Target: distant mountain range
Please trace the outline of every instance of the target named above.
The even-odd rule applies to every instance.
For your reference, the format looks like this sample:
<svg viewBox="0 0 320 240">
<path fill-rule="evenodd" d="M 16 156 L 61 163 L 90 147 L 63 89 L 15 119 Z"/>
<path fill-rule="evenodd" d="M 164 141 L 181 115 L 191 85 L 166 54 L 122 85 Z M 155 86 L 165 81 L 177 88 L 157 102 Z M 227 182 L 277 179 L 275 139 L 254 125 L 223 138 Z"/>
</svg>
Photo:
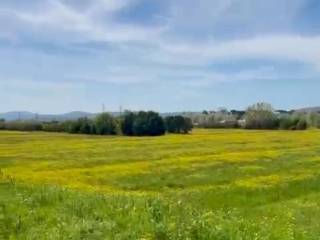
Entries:
<svg viewBox="0 0 320 240">
<path fill-rule="evenodd" d="M 98 114 L 92 113 L 77 111 L 75 111 L 67 113 L 61 114 L 38 114 L 30 112 L 24 111 L 12 111 L 14 112 L 0 113 L 0 119 L 5 119 L 6 121 L 23 120 L 29 120 L 50 121 L 54 121 L 73 120 L 78 119 L 84 117 L 92 118 L 96 116 Z"/>
<path fill-rule="evenodd" d="M 303 113 L 307 113 L 316 112 L 320 113 L 320 107 L 318 106 L 319 107 L 315 107 L 303 108 L 295 110 L 296 112 Z"/>
<path fill-rule="evenodd" d="M 49 121 L 55 121 L 76 120 L 85 117 L 89 118 L 93 118 L 99 114 L 97 113 L 92 113 L 79 111 L 75 111 L 67 113 L 61 114 L 39 114 L 31 112 L 25 111 L 11 111 L 13 112 L 0 113 L 0 119 L 5 119 L 6 121 L 27 120 Z M 177 112 L 174 112 L 170 113 L 163 113 L 161 114 L 163 117 L 173 115 L 185 114 L 187 113 Z M 119 116 L 120 112 L 108 112 L 114 116 Z"/>
</svg>

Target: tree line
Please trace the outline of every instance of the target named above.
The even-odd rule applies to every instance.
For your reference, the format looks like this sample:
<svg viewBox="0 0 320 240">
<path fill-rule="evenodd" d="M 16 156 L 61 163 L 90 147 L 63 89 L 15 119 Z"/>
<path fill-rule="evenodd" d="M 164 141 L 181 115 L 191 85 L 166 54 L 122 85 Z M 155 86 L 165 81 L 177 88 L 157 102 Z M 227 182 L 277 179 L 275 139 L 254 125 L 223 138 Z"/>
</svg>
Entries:
<svg viewBox="0 0 320 240">
<path fill-rule="evenodd" d="M 307 115 L 303 114 L 283 112 L 280 112 L 276 114 L 271 105 L 266 103 L 258 103 L 251 106 L 247 109 L 245 116 L 245 128 L 250 129 L 269 129 L 292 130 L 305 130 L 308 126 Z"/>
<path fill-rule="evenodd" d="M 320 128 L 320 113 L 299 113 L 292 111 L 278 110 L 277 112 L 269 103 L 257 103 L 251 106 L 250 106 L 244 111 L 220 109 L 217 111 L 204 111 L 200 114 L 195 114 L 190 116 L 195 126 L 206 128 L 233 128 L 256 129 L 291 130 L 303 130 L 312 127 Z"/>
<path fill-rule="evenodd" d="M 193 127 L 208 128 L 228 128 L 290 130 L 303 130 L 311 127 L 316 128 L 320 128 L 320 113 L 297 113 L 293 111 L 289 111 L 281 110 L 275 111 L 271 105 L 266 103 L 257 103 L 248 107 L 245 111 L 229 110 L 222 108 L 217 111 L 204 111 L 201 113 L 185 113 L 180 115 L 174 116 L 161 117 L 158 112 L 148 111 L 149 112 L 142 111 L 138 112 L 126 111 L 121 116 L 115 117 L 107 113 L 98 114 L 95 118 L 81 118 L 77 120 L 67 121 L 53 121 L 49 122 L 29 121 L 13 121 L 7 122 L 0 119 L 0 130 L 37 131 L 60 132 L 102 135 L 150 136 L 156 136 L 163 135 L 167 132 L 169 133 L 184 134 L 189 133 Z"/>
<path fill-rule="evenodd" d="M 136 112 L 126 111 L 121 117 L 115 117 L 108 113 L 101 113 L 92 119 L 86 118 L 80 118 L 76 120 L 43 122 L 35 121 L 11 121 L 7 122 L 3 120 L 0 120 L 0 130 L 32 131 L 63 132 L 75 134 L 111 135 L 142 136 L 157 136 L 164 135 L 167 131 L 168 133 L 187 134 L 192 130 L 193 126 L 190 118 L 182 116 L 172 116 L 163 118 L 158 113 L 151 111 L 146 112 L 144 111 Z"/>
</svg>

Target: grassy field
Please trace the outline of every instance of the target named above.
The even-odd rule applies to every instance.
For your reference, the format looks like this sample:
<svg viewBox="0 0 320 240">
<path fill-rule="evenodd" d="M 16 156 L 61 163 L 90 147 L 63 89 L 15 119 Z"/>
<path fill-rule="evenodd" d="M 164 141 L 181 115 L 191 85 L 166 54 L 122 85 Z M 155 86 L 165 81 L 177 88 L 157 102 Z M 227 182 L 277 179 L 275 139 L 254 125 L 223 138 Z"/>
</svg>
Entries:
<svg viewBox="0 0 320 240">
<path fill-rule="evenodd" d="M 168 135 L 161 137 L 106 137 L 44 133 L 0 132 L 0 239 L 236 239 L 320 239 L 320 131 L 315 130 L 301 131 L 257 131 L 235 130 L 196 130 L 190 135 Z"/>
</svg>

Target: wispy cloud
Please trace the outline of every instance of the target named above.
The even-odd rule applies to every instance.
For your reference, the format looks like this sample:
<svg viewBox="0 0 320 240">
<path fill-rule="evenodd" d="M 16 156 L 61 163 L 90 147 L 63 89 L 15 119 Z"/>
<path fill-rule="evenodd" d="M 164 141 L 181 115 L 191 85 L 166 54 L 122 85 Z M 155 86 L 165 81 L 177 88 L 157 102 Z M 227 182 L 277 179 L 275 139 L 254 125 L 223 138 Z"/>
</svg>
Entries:
<svg viewBox="0 0 320 240">
<path fill-rule="evenodd" d="M 0 16 L 15 24 L 6 31 L 19 36 L 23 33 L 32 31 L 36 35 L 43 37 L 46 41 L 49 38 L 63 42 L 77 42 L 98 41 L 121 42 L 145 40 L 160 32 L 162 29 L 147 28 L 125 24 L 118 24 L 112 21 L 112 14 L 126 5 L 130 1 L 119 0 L 121 1 L 108 1 L 104 0 L 92 1 L 85 9 L 80 10 L 66 3 L 66 1 L 50 0 L 46 0 L 34 7 L 23 11 L 12 8 L 6 8 L 0 9 Z"/>
<path fill-rule="evenodd" d="M 222 42 L 209 42 L 200 44 L 163 44 L 162 48 L 166 51 L 171 54 L 170 60 L 174 56 L 182 58 L 188 57 L 190 58 L 197 59 L 201 64 L 212 61 L 242 59 L 278 59 L 292 61 L 298 61 L 308 63 L 319 66 L 320 62 L 320 36 L 310 37 L 305 37 L 298 35 L 272 35 L 268 36 L 262 36 L 246 39 L 233 40 Z"/>
<path fill-rule="evenodd" d="M 51 90 L 52 85 L 67 84 L 68 94 L 77 98 L 80 91 L 76 86 L 98 86 L 103 85 L 107 88 L 117 86 L 143 92 L 156 86 L 164 93 L 169 89 L 183 89 L 193 96 L 200 96 L 209 88 L 222 83 L 250 82 L 257 85 L 266 80 L 287 81 L 289 85 L 290 79 L 316 79 L 320 74 L 320 31 L 313 30 L 311 34 L 296 27 L 296 23 L 307 14 L 308 0 L 276 0 L 264 1 L 242 0 L 156 0 L 151 2 L 142 0 L 32 0 L 25 2 L 13 0 L 0 2 L 0 55 L 0 83 L 6 83 L 13 79 L 19 79 L 17 85 L 26 86 L 20 91 L 28 93 L 35 91 L 26 87 L 39 85 L 43 91 Z M 109 93 L 116 99 L 117 92 L 113 91 Z M 149 19 L 158 19 L 155 24 Z M 320 22 L 320 18 L 315 18 L 314 22 Z M 97 92 L 97 88 L 89 91 Z"/>
</svg>

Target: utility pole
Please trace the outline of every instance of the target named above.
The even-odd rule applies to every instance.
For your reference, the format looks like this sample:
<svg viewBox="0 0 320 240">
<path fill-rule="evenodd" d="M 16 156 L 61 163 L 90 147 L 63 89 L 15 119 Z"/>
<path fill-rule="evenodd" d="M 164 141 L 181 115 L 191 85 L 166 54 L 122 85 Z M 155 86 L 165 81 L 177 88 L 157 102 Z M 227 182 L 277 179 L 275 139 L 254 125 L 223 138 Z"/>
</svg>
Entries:
<svg viewBox="0 0 320 240">
<path fill-rule="evenodd" d="M 105 104 L 103 102 L 102 107 L 102 113 L 106 112 L 105 111 Z"/>
</svg>

